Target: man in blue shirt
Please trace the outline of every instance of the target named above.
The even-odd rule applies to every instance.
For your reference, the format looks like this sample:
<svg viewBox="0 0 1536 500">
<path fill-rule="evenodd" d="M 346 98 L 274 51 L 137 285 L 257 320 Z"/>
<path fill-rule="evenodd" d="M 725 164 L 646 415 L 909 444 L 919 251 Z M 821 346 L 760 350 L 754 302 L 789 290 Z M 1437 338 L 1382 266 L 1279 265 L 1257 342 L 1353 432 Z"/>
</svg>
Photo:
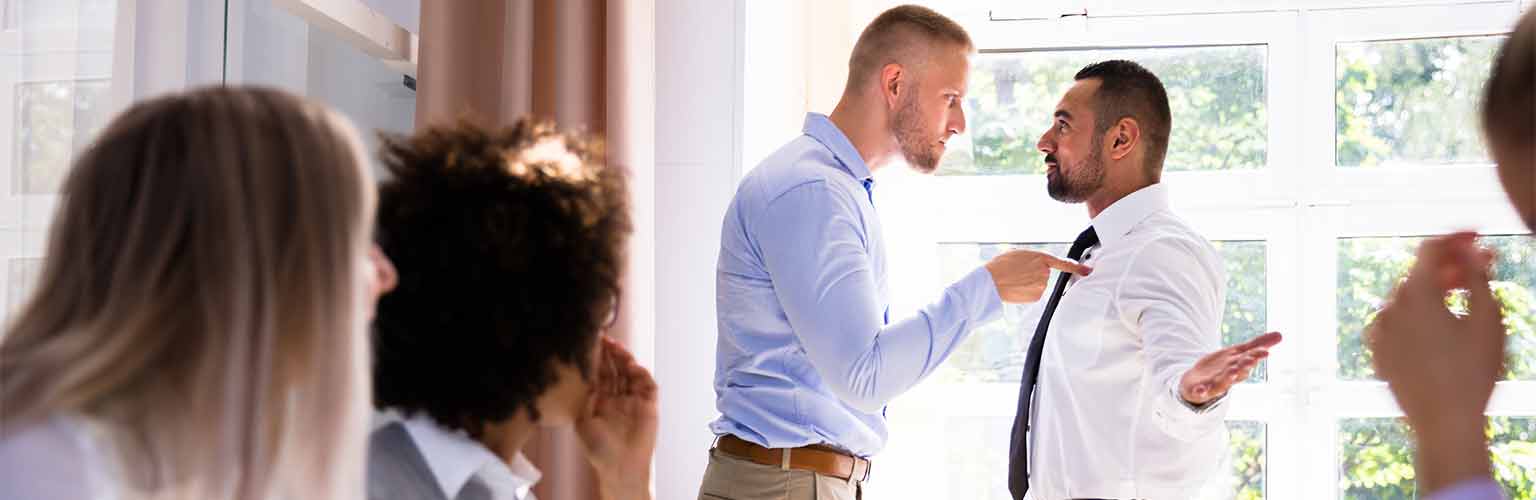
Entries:
<svg viewBox="0 0 1536 500">
<path fill-rule="evenodd" d="M 874 171 L 900 162 L 926 174 L 936 169 L 948 139 L 966 128 L 960 102 L 966 91 L 972 43 L 962 27 L 930 9 L 907 5 L 883 12 L 864 31 L 854 46 L 845 93 L 831 115 L 808 114 L 802 135 L 769 156 L 742 181 L 725 217 L 717 271 L 718 342 L 715 387 L 720 417 L 709 427 L 718 436 L 699 498 L 732 500 L 858 498 L 869 470 L 868 458 L 881 450 L 887 438 L 883 408 L 888 401 L 917 384 L 952 353 L 970 330 L 996 317 L 1003 302 L 1023 303 L 1039 300 L 1052 268 L 1083 275 L 1090 271 L 1077 263 L 1022 249 L 1001 255 L 944 290 L 939 299 L 907 319 L 889 317 L 886 251 L 872 196 Z"/>
</svg>

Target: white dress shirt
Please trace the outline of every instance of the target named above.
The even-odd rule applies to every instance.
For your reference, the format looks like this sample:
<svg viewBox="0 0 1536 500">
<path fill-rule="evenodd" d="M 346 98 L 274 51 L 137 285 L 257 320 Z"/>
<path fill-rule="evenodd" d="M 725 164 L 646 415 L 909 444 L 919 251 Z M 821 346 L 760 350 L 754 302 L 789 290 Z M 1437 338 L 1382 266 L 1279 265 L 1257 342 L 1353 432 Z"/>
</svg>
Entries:
<svg viewBox="0 0 1536 500">
<path fill-rule="evenodd" d="M 108 439 L 86 418 L 70 415 L 56 415 L 46 420 L 6 434 L 0 441 L 0 499 L 65 499 L 114 500 L 119 498 L 112 448 Z"/>
<path fill-rule="evenodd" d="M 493 500 L 536 500 L 531 489 L 541 477 L 541 473 L 519 452 L 510 465 L 480 443 L 464 433 L 439 426 L 430 416 L 418 415 L 400 420 L 430 468 L 446 498 L 454 499 L 473 476 L 477 478 L 491 491 Z"/>
<path fill-rule="evenodd" d="M 1215 248 L 1170 211 L 1166 187 L 1157 183 L 1118 200 L 1091 221 L 1101 243 L 1088 251 L 1082 261 L 1094 270 L 1088 277 L 1073 276 L 1054 314 L 1045 344 L 1032 413 L 1029 499 L 1042 500 L 1077 498 L 1180 500 L 1191 498 L 1218 467 L 1228 439 L 1222 423 L 1224 412 L 1219 401 L 1197 411 L 1178 396 L 1178 380 L 1199 358 L 1219 348 L 1225 284 L 1224 266 Z M 1043 300 L 1030 311 L 1024 334 L 1032 335 L 1044 308 Z"/>
</svg>

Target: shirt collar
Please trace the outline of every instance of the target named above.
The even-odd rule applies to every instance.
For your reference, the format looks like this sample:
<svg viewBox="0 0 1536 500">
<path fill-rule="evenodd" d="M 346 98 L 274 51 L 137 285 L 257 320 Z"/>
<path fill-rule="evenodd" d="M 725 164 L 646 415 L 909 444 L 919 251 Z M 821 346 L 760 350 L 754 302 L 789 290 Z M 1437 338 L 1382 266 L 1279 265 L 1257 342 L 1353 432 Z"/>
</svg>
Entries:
<svg viewBox="0 0 1536 500">
<path fill-rule="evenodd" d="M 1138 224 L 1152 214 L 1169 209 L 1168 189 L 1162 184 L 1158 183 L 1140 189 L 1113 203 L 1092 219 L 1091 224 L 1099 238 L 1101 246 L 1109 246 L 1120 240 Z"/>
<path fill-rule="evenodd" d="M 803 133 L 815 139 L 829 149 L 838 160 L 845 170 L 858 180 L 871 179 L 871 172 L 857 150 L 843 132 L 825 115 L 817 113 L 807 113 L 803 128 Z"/>
<path fill-rule="evenodd" d="M 481 444 L 462 432 L 450 430 L 439 425 L 429 416 L 418 414 L 401 420 L 410 435 L 417 445 L 442 490 L 447 498 L 454 498 L 471 478 L 478 473 L 497 498 L 524 498 L 541 477 L 541 473 L 520 452 L 509 465 Z"/>
</svg>

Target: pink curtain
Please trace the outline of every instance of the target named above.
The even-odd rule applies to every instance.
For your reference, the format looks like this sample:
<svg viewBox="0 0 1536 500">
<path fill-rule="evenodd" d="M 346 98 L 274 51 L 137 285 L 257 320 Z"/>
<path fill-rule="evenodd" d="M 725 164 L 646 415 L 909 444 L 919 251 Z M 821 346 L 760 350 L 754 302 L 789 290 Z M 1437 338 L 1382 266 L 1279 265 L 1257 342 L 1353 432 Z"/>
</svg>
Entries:
<svg viewBox="0 0 1536 500">
<path fill-rule="evenodd" d="M 490 125 L 508 124 L 525 114 L 553 120 L 562 128 L 577 128 L 606 136 L 609 164 L 630 170 L 636 223 L 618 324 L 610 334 L 629 345 L 643 359 L 649 359 L 651 330 L 649 294 L 653 263 L 650 213 L 651 175 L 654 108 L 638 102 L 654 80 L 651 60 L 626 60 L 625 55 L 636 53 L 625 44 L 652 33 L 636 33 L 637 26 L 652 29 L 653 0 L 422 0 L 421 5 L 416 121 L 417 127 L 466 117 Z M 544 500 L 584 500 L 597 498 L 594 477 L 571 430 L 547 431 L 535 438 L 525 452 L 544 474 L 535 494 Z"/>
</svg>

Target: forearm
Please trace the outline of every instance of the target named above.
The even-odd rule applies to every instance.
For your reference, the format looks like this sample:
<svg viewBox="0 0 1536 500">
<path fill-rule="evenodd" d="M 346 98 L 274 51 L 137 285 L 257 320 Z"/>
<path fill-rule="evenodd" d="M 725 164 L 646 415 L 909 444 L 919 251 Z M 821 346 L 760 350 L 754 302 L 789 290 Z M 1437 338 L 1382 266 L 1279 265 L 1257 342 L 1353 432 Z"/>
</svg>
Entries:
<svg viewBox="0 0 1536 500">
<path fill-rule="evenodd" d="M 1442 490 L 1463 481 L 1492 477 L 1482 415 L 1449 421 L 1426 422 L 1422 425 L 1414 425 L 1418 439 L 1416 455 L 1418 477 L 1422 491 L 1433 492 Z"/>
<path fill-rule="evenodd" d="M 816 338 L 803 339 L 812 362 L 842 399 L 861 410 L 875 411 L 922 380 L 947 358 L 973 328 L 999 315 L 1002 305 L 989 274 L 982 269 L 968 275 L 945 290 L 940 299 L 923 308 L 918 314 L 882 328 L 874 318 L 864 324 L 877 331 L 872 335 L 852 335 L 834 330 L 825 331 Z M 836 307 L 826 309 L 827 314 L 835 316 Z"/>
<path fill-rule="evenodd" d="M 621 487 L 611 486 L 600 482 L 600 498 L 604 500 L 651 500 L 652 496 L 648 487 L 633 491 L 624 491 Z"/>
<path fill-rule="evenodd" d="M 629 477 L 613 474 L 605 474 L 599 470 L 597 480 L 599 493 L 599 497 L 604 500 L 652 500 L 650 474 L 648 466 L 645 473 L 633 474 Z"/>
</svg>

